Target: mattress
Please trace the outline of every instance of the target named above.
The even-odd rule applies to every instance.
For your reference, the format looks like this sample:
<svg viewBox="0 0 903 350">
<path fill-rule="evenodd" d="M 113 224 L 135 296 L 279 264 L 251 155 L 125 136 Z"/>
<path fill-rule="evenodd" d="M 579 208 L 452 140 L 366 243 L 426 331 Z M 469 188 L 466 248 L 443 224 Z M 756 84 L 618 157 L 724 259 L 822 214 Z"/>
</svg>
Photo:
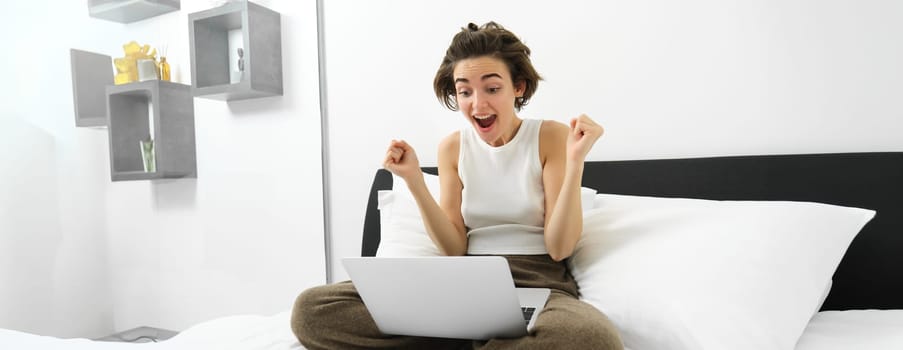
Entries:
<svg viewBox="0 0 903 350">
<path fill-rule="evenodd" d="M 903 349 L 903 310 L 848 310 L 846 311 L 825 311 L 817 313 L 812 319 L 797 344 L 796 350 L 837 350 L 860 349 L 880 350 Z"/>
<path fill-rule="evenodd" d="M 105 350 L 133 349 L 164 350 L 170 349 L 275 350 L 291 350 L 304 349 L 291 332 L 289 325 L 290 310 L 270 316 L 248 315 L 229 316 L 215 319 L 195 325 L 168 340 L 157 343 L 127 343 L 92 341 L 85 339 L 63 339 L 37 335 L 0 328 L 0 349 Z"/>
<path fill-rule="evenodd" d="M 270 316 L 245 315 L 222 317 L 198 324 L 163 342 L 138 344 L 90 341 L 86 339 L 60 339 L 4 329 L 0 329 L 0 349 L 49 349 L 82 350 L 157 349 L 288 350 L 303 349 L 291 332 L 289 326 L 290 311 L 286 311 Z M 846 350 L 850 349 L 891 350 L 903 349 L 903 310 L 851 310 L 847 311 L 826 311 L 817 313 L 812 319 L 798 343 L 796 350 Z"/>
</svg>

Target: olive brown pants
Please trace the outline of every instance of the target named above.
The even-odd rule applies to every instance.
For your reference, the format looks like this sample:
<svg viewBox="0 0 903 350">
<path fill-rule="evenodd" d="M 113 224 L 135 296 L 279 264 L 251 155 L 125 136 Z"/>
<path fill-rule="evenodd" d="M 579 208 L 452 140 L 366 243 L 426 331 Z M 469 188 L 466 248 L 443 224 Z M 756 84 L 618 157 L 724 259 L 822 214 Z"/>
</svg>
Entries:
<svg viewBox="0 0 903 350">
<path fill-rule="evenodd" d="M 292 330 L 301 343 L 309 349 L 346 349 L 369 348 L 402 349 L 577 349 L 624 349 L 619 334 L 607 317 L 594 307 L 577 299 L 578 293 L 576 283 L 563 262 L 556 262 L 547 255 L 516 255 L 507 257 L 516 287 L 551 288 L 551 293 L 545 307 L 538 317 L 530 334 L 520 338 L 483 341 L 386 335 L 380 332 L 353 285 L 350 281 L 311 288 L 300 294 L 295 302 L 291 322 Z"/>
</svg>

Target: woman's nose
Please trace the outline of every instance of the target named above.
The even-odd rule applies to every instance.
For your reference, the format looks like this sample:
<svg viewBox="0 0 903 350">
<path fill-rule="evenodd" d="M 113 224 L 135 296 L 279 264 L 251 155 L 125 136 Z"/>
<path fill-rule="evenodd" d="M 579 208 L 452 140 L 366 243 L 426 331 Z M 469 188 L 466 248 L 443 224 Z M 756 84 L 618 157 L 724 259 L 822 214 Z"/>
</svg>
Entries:
<svg viewBox="0 0 903 350">
<path fill-rule="evenodd" d="M 478 92 L 474 92 L 476 93 L 473 93 L 472 104 L 475 109 L 482 107 L 486 104 L 485 101 L 486 100 L 482 94 Z"/>
</svg>

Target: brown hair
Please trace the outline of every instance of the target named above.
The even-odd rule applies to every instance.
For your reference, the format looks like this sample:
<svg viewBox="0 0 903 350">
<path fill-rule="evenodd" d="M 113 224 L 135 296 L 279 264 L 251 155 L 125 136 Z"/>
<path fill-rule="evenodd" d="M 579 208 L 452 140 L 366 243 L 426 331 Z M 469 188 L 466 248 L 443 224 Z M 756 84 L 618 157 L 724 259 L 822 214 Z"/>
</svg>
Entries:
<svg viewBox="0 0 903 350">
<path fill-rule="evenodd" d="M 525 88 L 523 96 L 515 99 L 515 108 L 519 111 L 529 100 L 535 91 L 541 78 L 534 68 L 529 58 L 530 50 L 518 37 L 495 22 L 489 22 L 478 27 L 475 23 L 470 23 L 458 33 L 454 37 L 436 74 L 433 85 L 436 96 L 446 107 L 454 111 L 458 109 L 453 73 L 455 65 L 461 60 L 486 56 L 500 59 L 507 65 L 514 85 L 523 82 Z"/>
</svg>

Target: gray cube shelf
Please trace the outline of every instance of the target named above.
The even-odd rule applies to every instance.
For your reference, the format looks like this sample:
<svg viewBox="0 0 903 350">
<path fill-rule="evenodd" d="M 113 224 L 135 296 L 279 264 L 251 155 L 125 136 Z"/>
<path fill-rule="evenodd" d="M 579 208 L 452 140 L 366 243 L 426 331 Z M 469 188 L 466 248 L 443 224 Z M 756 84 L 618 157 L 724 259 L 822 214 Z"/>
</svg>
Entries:
<svg viewBox="0 0 903 350">
<path fill-rule="evenodd" d="M 226 4 L 216 8 L 189 14 L 189 28 L 192 86 L 193 94 L 197 97 L 229 101 L 279 95 L 283 94 L 281 36 L 281 23 L 280 14 L 262 6 L 246 1 L 240 1 Z M 244 72 L 239 83 L 230 83 L 231 68 L 228 37 L 230 30 L 240 30 L 244 55 Z"/>
<path fill-rule="evenodd" d="M 107 101 L 107 119 L 109 138 L 111 177 L 112 181 L 160 179 L 169 178 L 196 177 L 196 157 L 194 107 L 190 86 L 181 84 L 157 80 L 109 86 L 106 89 Z M 139 141 L 149 139 L 153 128 L 156 171 L 145 172 Z"/>
<path fill-rule="evenodd" d="M 180 0 L 88 0 L 89 16 L 101 19 L 122 23 L 129 23 L 171 12 L 176 11 L 180 9 Z"/>
<path fill-rule="evenodd" d="M 113 69 L 111 57 L 106 55 L 74 49 L 70 49 L 70 54 L 74 112 L 75 112 L 75 123 L 77 127 L 101 127 L 106 126 L 106 96 L 105 92 L 106 86 L 113 84 Z"/>
</svg>

